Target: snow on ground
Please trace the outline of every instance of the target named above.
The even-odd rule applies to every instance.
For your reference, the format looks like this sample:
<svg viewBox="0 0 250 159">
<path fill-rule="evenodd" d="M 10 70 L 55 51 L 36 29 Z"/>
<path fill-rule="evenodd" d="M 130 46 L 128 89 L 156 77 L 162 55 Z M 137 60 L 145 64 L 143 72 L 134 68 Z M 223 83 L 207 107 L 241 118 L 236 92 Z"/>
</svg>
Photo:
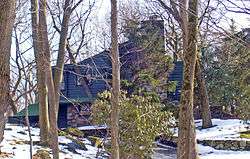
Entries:
<svg viewBox="0 0 250 159">
<path fill-rule="evenodd" d="M 92 126 L 86 126 L 78 127 L 79 130 L 95 130 L 105 129 L 109 128 L 105 125 L 101 126 L 94 126 L 90 125 Z"/>
<path fill-rule="evenodd" d="M 250 129 L 249 126 L 242 121 L 238 119 L 231 119 L 225 120 L 217 119 L 213 119 L 212 121 L 215 126 L 211 128 L 206 129 L 196 129 L 196 135 L 197 139 L 202 140 L 206 139 L 221 140 L 242 140 L 240 137 L 240 133 L 238 132 L 242 132 Z M 196 120 L 196 126 L 199 128 L 200 128 L 202 123 L 201 120 Z M 246 140 L 250 141 L 250 139 L 243 139 Z"/>
<path fill-rule="evenodd" d="M 22 158 L 25 159 L 29 159 L 29 146 L 26 142 L 30 140 L 29 139 L 27 131 L 27 127 L 25 127 L 14 125 L 7 124 L 5 130 L 4 139 L 0 146 L 1 147 L 1 151 L 7 153 L 12 154 L 7 158 L 10 159 L 18 159 Z M 72 142 L 72 141 L 63 136 L 59 136 L 59 143 L 60 143 L 59 147 L 61 151 L 60 152 L 60 159 L 66 159 L 64 158 L 71 159 L 92 159 L 96 158 L 96 154 L 98 150 L 97 148 L 90 145 L 90 140 L 89 142 L 86 138 L 84 141 L 85 145 L 88 150 L 87 151 L 76 149 L 76 151 L 78 154 L 71 152 L 68 150 L 66 145 L 64 144 L 68 144 Z M 32 140 L 35 141 L 39 141 L 40 137 L 39 136 L 39 129 L 37 128 L 31 128 Z M 41 149 L 50 150 L 40 146 L 34 145 L 33 148 L 33 153 L 34 155 L 37 150 Z"/>
<path fill-rule="evenodd" d="M 243 140 L 250 141 L 250 139 L 244 139 L 240 138 L 240 134 L 239 132 L 250 130 L 250 126 L 246 124 L 242 121 L 238 119 L 230 119 L 226 120 L 218 119 L 212 119 L 212 120 L 214 127 L 206 129 L 201 129 L 202 121 L 200 120 L 195 120 L 196 128 L 196 138 L 199 140 Z M 204 146 L 200 144 L 198 144 L 198 152 L 200 156 L 201 159 L 250 159 L 250 151 L 237 151 L 221 150 L 217 150 L 213 148 L 208 146 Z M 179 130 L 175 129 L 174 130 L 174 136 L 177 136 Z M 161 158 L 164 159 L 166 158 Z"/>
<path fill-rule="evenodd" d="M 198 144 L 198 150 L 200 158 L 201 159 L 250 159 L 250 151 L 233 151 L 221 150 L 217 150 L 211 147 L 207 146 L 205 146 Z"/>
<path fill-rule="evenodd" d="M 200 144 L 198 144 L 197 148 L 200 159 L 250 159 L 250 151 L 233 151 L 217 150 L 213 148 L 208 146 L 204 146 Z M 158 148 L 157 148 L 154 150 L 155 152 L 153 156 L 152 155 L 153 159 L 175 159 L 177 158 L 176 151 L 177 151 L 176 148 L 160 144 L 159 143 L 160 147 Z"/>
<path fill-rule="evenodd" d="M 245 123 L 241 120 L 237 119 L 229 119 L 225 120 L 219 119 L 212 119 L 213 127 L 205 129 L 201 129 L 202 121 L 200 120 L 195 120 L 196 128 L 196 138 L 199 140 L 212 140 L 210 139 L 217 140 L 243 140 L 240 138 L 240 134 L 239 132 L 250 130 L 250 126 Z M 174 136 L 178 136 L 178 130 L 176 129 L 174 129 Z M 249 141 L 250 141 L 250 139 L 243 139 Z"/>
<path fill-rule="evenodd" d="M 197 139 L 201 140 L 204 139 L 217 139 L 225 140 L 229 139 L 242 140 L 239 136 L 239 132 L 247 130 L 247 125 L 241 121 L 236 119 L 225 120 L 217 119 L 213 119 L 214 127 L 206 129 L 200 129 L 201 125 L 201 121 L 197 120 L 195 121 L 197 128 Z M 4 139 L 0 146 L 2 152 L 13 154 L 6 159 L 18 159 L 22 158 L 25 159 L 29 159 L 29 146 L 26 142 L 30 140 L 29 139 L 27 131 L 27 127 L 24 127 L 11 124 L 7 124 L 5 132 Z M 96 154 L 98 150 L 96 147 L 91 146 L 90 141 L 83 139 L 83 141 L 88 149 L 87 151 L 76 149 L 76 153 L 69 151 L 66 145 L 72 143 L 72 141 L 63 136 L 59 136 L 60 150 L 60 159 L 92 159 L 96 158 Z M 233 151 L 217 150 L 213 148 L 208 146 L 204 146 L 199 144 L 197 148 L 201 159 L 250 159 L 250 151 Z M 152 159 L 176 159 L 176 148 L 171 147 L 167 146 L 161 146 L 156 148 Z M 39 141 L 39 128 L 31 128 L 32 136 L 33 141 Z M 39 149 L 46 149 L 42 147 L 35 145 L 33 148 L 33 154 Z M 93 129 L 93 127 L 81 127 L 82 130 L 89 129 Z"/>
<path fill-rule="evenodd" d="M 238 119 L 231 119 L 225 120 L 217 119 L 213 119 L 212 121 L 215 126 L 211 128 L 205 129 L 198 129 L 201 128 L 201 120 L 196 120 L 195 122 L 197 127 L 196 131 L 196 135 L 197 139 L 202 140 L 245 140 L 250 141 L 250 139 L 244 139 L 240 138 L 240 134 L 239 132 L 245 131 L 250 129 L 249 125 L 246 124 L 242 121 Z M 208 146 L 204 146 L 200 144 L 198 144 L 198 151 L 201 158 L 202 159 L 250 159 L 250 151 L 237 151 L 221 150 L 217 150 L 213 148 Z"/>
</svg>

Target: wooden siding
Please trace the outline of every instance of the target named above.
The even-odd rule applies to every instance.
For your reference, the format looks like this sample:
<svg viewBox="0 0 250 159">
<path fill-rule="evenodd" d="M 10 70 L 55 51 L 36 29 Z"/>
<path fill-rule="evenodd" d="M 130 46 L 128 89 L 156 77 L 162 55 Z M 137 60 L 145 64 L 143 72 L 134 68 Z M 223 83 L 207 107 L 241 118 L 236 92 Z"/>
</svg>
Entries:
<svg viewBox="0 0 250 159">
<path fill-rule="evenodd" d="M 97 94 L 109 89 L 106 81 L 111 79 L 111 73 L 112 71 L 111 66 L 111 62 L 107 50 L 101 53 L 85 60 L 79 63 L 81 71 L 81 76 L 86 77 L 88 73 L 91 77 L 88 83 L 88 86 L 94 98 Z M 64 75 L 65 89 L 61 91 L 66 97 L 71 99 L 78 98 L 87 97 L 87 94 L 83 86 L 77 84 L 77 75 L 75 72 L 75 66 L 70 64 L 71 65 L 65 65 Z M 139 53 L 134 50 L 134 45 L 130 43 L 126 43 L 122 46 L 125 46 L 119 48 L 121 57 L 121 64 L 122 62 L 121 71 L 121 78 L 124 79 L 130 80 L 133 74 L 130 67 L 137 62 L 134 62 L 138 59 Z M 168 95 L 170 100 L 175 100 L 180 101 L 180 95 L 183 77 L 183 61 L 177 61 L 172 72 L 170 74 L 168 78 L 169 81 L 177 81 L 177 88 L 175 92 Z"/>
<path fill-rule="evenodd" d="M 77 76 L 83 77 L 88 80 L 87 84 L 93 97 L 96 97 L 98 93 L 100 93 L 110 88 L 107 84 L 107 80 L 111 81 L 112 67 L 111 60 L 109 55 L 109 51 L 104 51 L 78 63 L 80 70 L 80 75 L 77 75 L 75 68 L 78 67 L 71 64 L 65 64 L 64 75 L 65 89 L 61 91 L 63 95 L 67 98 L 77 98 L 88 97 L 85 89 L 82 85 L 77 85 Z M 119 45 L 119 50 L 121 66 L 121 79 L 131 80 L 133 76 L 133 70 L 143 63 L 138 61 L 140 60 L 143 52 L 136 46 L 135 39 L 129 39 L 128 41 L 123 43 Z M 149 20 L 143 22 L 139 30 L 142 34 L 146 36 L 147 34 L 152 33 L 152 30 L 156 32 L 157 41 L 162 40 L 163 42 L 162 48 L 158 49 L 164 49 L 164 21 L 160 20 Z M 175 93 L 169 93 L 170 100 L 180 100 L 180 93 L 182 82 L 182 76 L 183 62 L 176 62 L 174 69 L 170 75 L 169 78 L 170 81 L 177 81 L 178 83 L 177 88 Z"/>
<path fill-rule="evenodd" d="M 174 101 L 178 101 L 180 100 L 181 92 L 183 77 L 183 63 L 182 61 L 179 61 L 175 62 L 175 65 L 173 70 L 170 74 L 168 78 L 169 81 L 175 81 L 177 82 L 176 91 L 173 93 L 169 93 L 169 100 Z"/>
<path fill-rule="evenodd" d="M 77 65 L 81 68 L 80 69 L 81 74 L 76 74 L 76 66 L 72 65 L 73 64 L 65 65 L 64 74 L 65 90 L 60 91 L 68 98 L 78 98 L 87 97 L 87 94 L 85 88 L 81 85 L 77 85 L 77 76 L 80 77 L 86 77 L 84 78 L 90 77 L 90 78 L 87 83 L 90 90 L 94 98 L 95 97 L 96 97 L 98 93 L 108 89 L 108 85 L 107 87 L 105 80 L 107 79 L 111 79 L 111 64 L 110 59 L 108 55 L 108 52 L 104 51 L 104 52 L 84 60 Z"/>
</svg>

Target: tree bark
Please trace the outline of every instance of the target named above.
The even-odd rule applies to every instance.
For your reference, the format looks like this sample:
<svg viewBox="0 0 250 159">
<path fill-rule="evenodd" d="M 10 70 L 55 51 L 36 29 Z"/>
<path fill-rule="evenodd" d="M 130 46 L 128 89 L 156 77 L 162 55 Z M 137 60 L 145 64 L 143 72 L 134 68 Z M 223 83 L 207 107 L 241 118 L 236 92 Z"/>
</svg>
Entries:
<svg viewBox="0 0 250 159">
<path fill-rule="evenodd" d="M 30 159 L 32 159 L 33 150 L 32 152 L 33 147 L 33 143 L 32 138 L 30 125 L 29 118 L 29 113 L 28 108 L 29 104 L 28 99 L 29 97 L 27 91 L 28 93 L 28 86 L 30 83 L 30 73 L 28 73 L 29 69 L 26 69 L 24 65 L 24 62 L 22 56 L 20 52 L 19 44 L 19 40 L 18 40 L 16 28 L 14 28 L 15 35 L 16 49 L 16 56 L 20 58 L 20 64 L 18 64 L 18 69 L 23 72 L 24 79 L 25 79 L 24 87 L 24 91 L 26 92 L 24 95 L 25 114 L 25 123 L 28 129 L 29 140 L 30 146 Z M 17 60 L 17 64 L 18 63 L 18 59 L 17 58 L 16 62 Z M 21 71 L 20 74 L 21 76 Z M 20 65 L 21 63 L 21 67 Z"/>
<path fill-rule="evenodd" d="M 63 19 L 61 27 L 59 43 L 58 55 L 57 60 L 56 66 L 54 72 L 54 82 L 56 103 L 56 117 L 58 118 L 59 103 L 60 97 L 60 85 L 62 81 L 63 77 L 64 64 L 65 56 L 66 43 L 68 32 L 68 25 L 71 13 L 71 10 L 72 0 L 65 0 L 64 9 Z"/>
<path fill-rule="evenodd" d="M 187 37 L 188 41 L 187 42 L 187 48 L 184 48 L 184 76 L 183 85 L 180 104 L 179 121 L 178 137 L 177 158 L 180 159 L 194 159 L 198 158 L 197 154 L 196 145 L 196 140 L 195 127 L 193 113 L 193 102 L 194 86 L 195 66 L 197 55 L 197 42 L 198 22 L 198 18 L 197 14 L 198 10 L 197 6 L 198 4 L 197 0 L 189 0 L 188 19 L 188 27 L 187 25 L 188 30 Z"/>
<path fill-rule="evenodd" d="M 39 110 L 39 116 L 40 136 L 40 141 L 43 145 L 47 145 L 48 147 L 49 135 L 49 129 L 50 125 L 49 123 L 48 104 L 48 92 L 45 77 L 45 71 L 43 68 L 45 64 L 45 63 L 41 50 L 42 44 L 39 35 L 39 31 L 38 6 L 38 0 L 31 0 L 32 29 L 33 47 L 34 52 L 35 56 L 37 75 L 38 94 Z"/>
<path fill-rule="evenodd" d="M 111 49 L 112 69 L 112 86 L 111 93 L 112 91 L 111 98 L 111 143 L 112 153 L 111 155 L 112 159 L 118 159 L 120 158 L 119 149 L 119 105 L 120 85 L 120 66 L 119 57 L 118 44 L 117 19 L 117 0 L 111 0 Z"/>
<path fill-rule="evenodd" d="M 202 128 L 208 128 L 212 127 L 211 113 L 210 110 L 208 96 L 204 77 L 202 76 L 202 72 L 200 64 L 199 58 L 197 58 L 196 63 L 195 69 L 196 73 L 195 74 L 198 86 L 198 95 L 200 100 L 200 104 L 202 120 Z"/>
<path fill-rule="evenodd" d="M 29 118 L 28 103 L 29 105 L 28 100 L 28 94 L 25 94 L 25 123 L 28 129 L 29 140 L 30 146 L 30 153 L 29 151 L 30 155 L 30 159 L 32 159 L 33 153 L 33 143 L 31 134 L 31 130 L 30 125 Z M 25 74 L 26 79 L 25 84 L 25 90 L 27 90 L 28 81 L 26 73 Z"/>
<path fill-rule="evenodd" d="M 188 45 L 187 43 L 188 41 L 187 36 L 188 30 L 187 32 L 188 26 L 188 22 L 187 9 L 186 11 L 187 5 L 187 0 L 178 0 L 179 4 L 179 11 L 177 10 L 176 5 L 177 4 L 170 0 L 171 8 L 166 5 L 163 1 L 164 0 L 157 0 L 164 9 L 171 14 L 178 23 L 182 31 L 183 53 L 184 52 L 185 54 L 185 47 L 186 49 Z M 205 103 L 209 103 L 208 96 L 205 96 L 205 95 L 207 91 L 205 86 L 205 82 L 203 77 L 202 76 L 202 75 L 203 74 L 197 75 L 203 78 L 200 79 L 202 80 L 197 80 L 198 84 L 198 85 L 202 87 L 200 90 L 199 90 L 203 97 L 203 99 L 200 98 L 201 107 L 203 107 L 206 112 L 207 110 L 206 114 L 204 114 L 203 118 L 205 121 L 204 125 L 208 125 L 203 127 L 207 127 L 209 125 L 209 114 L 211 114 L 210 109 L 209 109 L 207 104 Z M 202 101 L 204 98 L 205 102 Z M 201 71 L 197 73 L 202 73 Z M 202 82 L 202 83 L 198 83 L 200 82 Z M 211 123 L 212 126 L 212 121 Z M 182 60 L 182 57 L 181 58 Z"/>
<path fill-rule="evenodd" d="M 11 52 L 10 54 L 11 48 L 11 38 L 12 30 L 15 18 L 15 11 L 16 1 L 14 0 L 1 0 L 0 3 L 0 102 L 0 142 L 2 142 L 3 138 L 5 125 L 7 118 L 7 110 L 10 105 L 10 58 Z"/>
<path fill-rule="evenodd" d="M 183 54 L 185 53 L 186 50 L 185 50 L 188 46 L 188 11 L 187 13 L 188 0 L 179 0 L 180 5 L 179 9 L 180 17 L 181 17 L 179 23 L 181 27 L 182 32 L 183 48 Z M 175 14 L 177 14 L 176 12 Z M 182 55 L 184 56 L 186 55 L 184 55 Z"/>
<path fill-rule="evenodd" d="M 50 52 L 48 36 L 47 30 L 46 11 L 46 0 L 40 0 L 39 7 L 39 39 L 42 43 L 43 44 L 41 50 L 42 55 L 43 55 L 42 59 L 43 59 L 45 63 L 44 65 L 44 69 L 46 73 L 45 75 L 46 83 L 48 87 L 48 94 L 49 106 L 50 132 L 50 146 L 52 150 L 53 158 L 54 159 L 59 159 L 59 155 L 58 138 L 57 116 L 57 110 L 56 99 L 55 90 L 52 73 L 50 58 Z"/>
</svg>

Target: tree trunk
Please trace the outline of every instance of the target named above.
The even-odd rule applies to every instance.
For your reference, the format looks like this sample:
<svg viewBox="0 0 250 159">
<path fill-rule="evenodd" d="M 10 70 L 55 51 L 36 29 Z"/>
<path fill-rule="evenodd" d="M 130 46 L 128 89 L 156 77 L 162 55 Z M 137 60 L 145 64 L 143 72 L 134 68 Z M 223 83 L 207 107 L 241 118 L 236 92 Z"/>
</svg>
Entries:
<svg viewBox="0 0 250 159">
<path fill-rule="evenodd" d="M 38 63 L 41 60 L 36 60 L 37 70 L 37 77 L 38 93 L 39 111 L 39 118 L 40 136 L 40 141 L 42 145 L 48 146 L 49 144 L 49 128 L 50 130 L 49 116 L 48 109 L 49 111 L 48 100 L 48 88 L 47 88 L 44 69 L 40 67 Z"/>
<path fill-rule="evenodd" d="M 198 158 L 197 154 L 196 145 L 196 140 L 195 127 L 193 113 L 193 102 L 194 86 L 195 66 L 197 55 L 197 33 L 198 29 L 197 4 L 197 0 L 189 0 L 188 19 L 188 27 L 187 40 L 188 38 L 187 44 L 187 48 L 184 48 L 184 76 L 183 85 L 180 104 L 179 121 L 178 139 L 177 156 L 178 159 L 194 159 Z"/>
<path fill-rule="evenodd" d="M 16 29 L 14 29 L 15 34 L 16 48 L 16 56 L 21 58 L 20 59 L 21 67 L 19 63 L 18 65 L 19 65 L 18 69 L 23 72 L 24 77 L 25 81 L 24 88 L 25 92 L 24 96 L 25 114 L 25 123 L 28 129 L 29 140 L 30 146 L 30 159 L 32 159 L 33 150 L 32 152 L 33 147 L 33 143 L 32 138 L 30 125 L 29 118 L 29 113 L 28 109 L 29 103 L 28 97 L 29 99 L 28 92 L 28 86 L 30 83 L 30 75 L 32 74 L 28 73 L 28 68 L 27 71 L 24 65 L 24 61 L 23 61 L 21 53 L 20 54 L 19 41 L 17 35 Z M 18 59 L 17 62 L 18 64 Z"/>
<path fill-rule="evenodd" d="M 32 30 L 33 46 L 35 57 L 37 73 L 38 96 L 39 108 L 39 116 L 40 136 L 40 140 L 42 144 L 47 145 L 48 145 L 49 137 L 49 123 L 48 104 L 48 95 L 45 77 L 45 71 L 43 68 L 45 64 L 43 56 L 41 51 L 42 43 L 41 43 L 38 30 L 39 30 L 38 11 L 38 0 L 31 0 L 31 5 L 32 25 Z"/>
<path fill-rule="evenodd" d="M 48 95 L 49 103 L 50 109 L 49 107 L 50 125 L 50 145 L 52 150 L 53 158 L 54 159 L 59 159 L 58 137 L 57 117 L 57 109 L 56 100 L 55 89 L 53 79 L 51 66 L 50 59 L 50 52 L 48 36 L 47 30 L 46 11 L 46 0 L 40 0 L 39 15 L 39 39 L 42 43 L 41 54 L 42 52 L 44 63 L 45 61 L 44 69 L 46 73 L 46 83 L 48 87 Z"/>
<path fill-rule="evenodd" d="M 198 89 L 199 95 L 201 112 L 202 120 L 202 128 L 208 128 L 212 127 L 211 113 L 210 110 L 208 96 L 206 88 L 205 81 L 204 77 L 202 76 L 202 72 L 199 59 L 198 57 L 196 61 L 196 65 L 195 69 L 196 73 L 195 74 L 198 85 Z"/>
<path fill-rule="evenodd" d="M 30 146 L 30 159 L 32 159 L 33 149 L 33 143 L 31 134 L 31 130 L 30 125 L 29 118 L 28 103 L 29 105 L 28 100 L 28 95 L 26 92 L 25 97 L 25 123 L 28 129 L 29 140 Z M 27 75 L 28 74 L 24 73 L 26 78 L 25 85 L 25 89 L 27 92 L 28 87 L 27 89 L 28 82 Z"/>
<path fill-rule="evenodd" d="M 1 0 L 0 3 L 0 102 L 0 142 L 2 142 L 3 138 L 5 125 L 7 118 L 7 111 L 9 105 L 10 107 L 10 58 L 11 52 L 10 54 L 11 46 L 11 38 L 12 30 L 15 18 L 15 9 L 16 1 L 14 0 Z"/>
<path fill-rule="evenodd" d="M 179 11 L 180 9 L 179 13 L 181 18 L 180 19 L 181 21 L 179 23 L 181 27 L 182 32 L 183 48 L 183 54 L 184 54 L 188 46 L 187 47 L 188 43 L 188 11 L 187 13 L 188 0 L 179 0 L 179 3 L 182 5 L 178 8 L 180 8 Z"/>
<path fill-rule="evenodd" d="M 71 13 L 71 10 L 72 0 L 65 0 L 64 9 L 63 20 L 62 22 L 60 35 L 59 44 L 58 54 L 56 67 L 54 71 L 54 82 L 56 103 L 57 107 L 56 108 L 56 117 L 58 118 L 59 103 L 60 97 L 60 85 L 62 81 L 63 77 L 64 64 L 65 56 L 66 43 L 68 32 L 68 25 Z"/>
<path fill-rule="evenodd" d="M 120 158 L 119 149 L 119 105 L 120 85 L 120 66 L 119 57 L 118 44 L 117 19 L 117 0 L 111 0 L 111 47 L 112 71 L 112 82 L 111 109 L 111 137 L 112 159 L 118 159 Z"/>
</svg>

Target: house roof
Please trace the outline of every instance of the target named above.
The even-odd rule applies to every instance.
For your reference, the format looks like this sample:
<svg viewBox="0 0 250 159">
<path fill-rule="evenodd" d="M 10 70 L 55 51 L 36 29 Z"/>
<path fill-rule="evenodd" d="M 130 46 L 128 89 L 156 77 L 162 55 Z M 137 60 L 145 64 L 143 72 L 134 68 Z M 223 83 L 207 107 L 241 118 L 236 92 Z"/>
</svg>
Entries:
<svg viewBox="0 0 250 159">
<path fill-rule="evenodd" d="M 78 98 L 74 99 L 69 99 L 65 100 L 67 99 L 60 100 L 60 104 L 62 105 L 77 103 L 90 103 L 94 101 L 96 99 L 94 98 Z M 28 112 L 29 116 L 38 116 L 39 114 L 39 103 L 33 103 L 35 104 L 30 104 L 28 107 Z M 16 114 L 13 116 L 19 117 L 17 116 L 21 117 L 19 116 L 25 116 L 25 109 L 23 109 Z"/>
<path fill-rule="evenodd" d="M 39 114 L 39 110 L 38 103 L 33 103 L 35 104 L 30 104 L 28 107 L 28 112 L 29 116 L 37 116 Z M 25 114 L 25 108 L 21 110 L 21 111 L 14 115 L 15 116 L 25 116 L 26 112 Z"/>
</svg>

